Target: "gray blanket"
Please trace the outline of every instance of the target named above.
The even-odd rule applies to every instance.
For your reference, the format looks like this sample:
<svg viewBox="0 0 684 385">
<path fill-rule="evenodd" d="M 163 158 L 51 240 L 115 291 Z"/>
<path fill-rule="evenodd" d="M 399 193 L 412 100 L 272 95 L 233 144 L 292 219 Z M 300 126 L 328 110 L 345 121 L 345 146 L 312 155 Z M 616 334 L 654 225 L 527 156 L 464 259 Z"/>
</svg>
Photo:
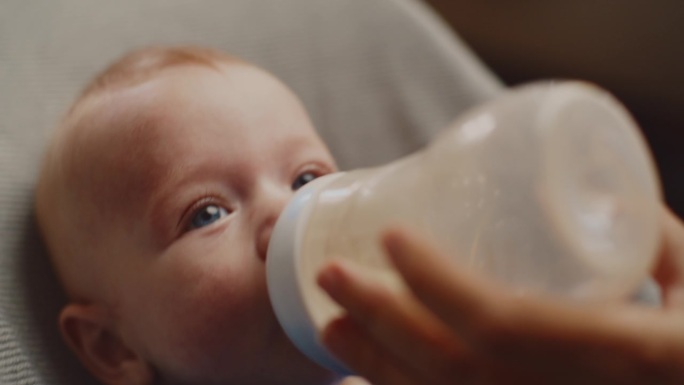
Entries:
<svg viewBox="0 0 684 385">
<path fill-rule="evenodd" d="M 416 0 L 120 0 L 63 0 L 41 1 L 3 0 L 0 4 L 0 381 L 15 384 L 88 384 L 92 382 L 62 344 L 56 329 L 56 315 L 64 300 L 45 257 L 32 220 L 31 203 L 37 169 L 47 133 L 88 79 L 113 59 L 131 48 L 152 44 L 198 44 L 214 47 L 243 57 L 275 73 L 297 92 L 311 113 L 312 118 L 343 169 L 380 164 L 420 148 L 463 109 L 493 96 L 501 86 L 432 12 Z"/>
</svg>

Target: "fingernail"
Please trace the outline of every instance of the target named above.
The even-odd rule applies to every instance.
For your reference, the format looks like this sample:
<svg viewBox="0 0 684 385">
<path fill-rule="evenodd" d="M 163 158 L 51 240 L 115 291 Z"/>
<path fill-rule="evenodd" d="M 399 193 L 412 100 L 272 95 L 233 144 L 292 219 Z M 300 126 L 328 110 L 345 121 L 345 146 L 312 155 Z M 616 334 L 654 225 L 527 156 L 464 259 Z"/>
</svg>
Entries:
<svg viewBox="0 0 684 385">
<path fill-rule="evenodd" d="M 348 335 L 350 332 L 350 325 L 351 321 L 346 315 L 330 322 L 324 329 L 321 336 L 323 344 L 335 355 L 344 355 L 349 338 Z"/>
<path fill-rule="evenodd" d="M 336 327 L 336 320 L 333 320 L 324 328 L 321 334 L 321 341 L 327 348 L 331 350 L 335 350 L 341 343 L 343 339 L 340 332 L 338 327 Z"/>
<path fill-rule="evenodd" d="M 324 268 L 319 274 L 317 278 L 317 282 L 320 287 L 325 290 L 328 294 L 332 295 L 337 293 L 342 281 L 342 277 L 338 267 L 334 265 Z"/>
<path fill-rule="evenodd" d="M 402 234 L 397 231 L 399 230 L 393 229 L 393 230 L 385 234 L 384 241 L 384 245 L 388 255 L 390 259 L 395 260 L 401 257 L 402 252 L 404 245 L 403 246 L 404 241 L 402 238 Z"/>
</svg>

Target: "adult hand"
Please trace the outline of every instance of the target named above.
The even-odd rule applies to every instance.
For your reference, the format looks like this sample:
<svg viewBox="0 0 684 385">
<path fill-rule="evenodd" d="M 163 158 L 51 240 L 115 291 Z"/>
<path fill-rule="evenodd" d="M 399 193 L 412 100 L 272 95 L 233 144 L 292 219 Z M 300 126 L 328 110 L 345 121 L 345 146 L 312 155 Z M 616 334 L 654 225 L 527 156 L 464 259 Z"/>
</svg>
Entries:
<svg viewBox="0 0 684 385">
<path fill-rule="evenodd" d="M 388 255 L 405 280 L 409 290 L 391 290 L 346 261 L 334 261 L 321 271 L 318 282 L 348 313 L 330 323 L 322 333 L 323 343 L 352 369 L 376 385 L 475 384 L 684 384 L 684 226 L 668 211 L 663 209 L 663 240 L 654 274 L 663 291 L 663 308 L 655 308 L 626 303 L 594 305 L 558 301 L 541 295 L 521 297 L 510 294 L 503 288 L 479 276 L 460 271 L 424 238 L 402 228 L 391 229 L 382 238 Z"/>
<path fill-rule="evenodd" d="M 334 384 L 337 385 L 371 385 L 364 379 L 360 377 L 354 376 L 349 376 L 344 378 L 339 382 Z"/>
</svg>

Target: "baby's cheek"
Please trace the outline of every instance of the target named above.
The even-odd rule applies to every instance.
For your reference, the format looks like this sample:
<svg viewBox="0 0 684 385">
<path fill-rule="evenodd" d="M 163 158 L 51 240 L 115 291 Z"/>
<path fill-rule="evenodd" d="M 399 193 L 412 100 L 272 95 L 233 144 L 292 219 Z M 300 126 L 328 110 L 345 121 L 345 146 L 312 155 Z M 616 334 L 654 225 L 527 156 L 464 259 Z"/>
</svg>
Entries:
<svg viewBox="0 0 684 385">
<path fill-rule="evenodd" d="M 197 270 L 187 269 L 160 293 L 160 307 L 154 316 L 159 326 L 159 354 L 170 368 L 184 368 L 183 372 L 191 377 L 213 373 L 217 375 L 222 372 L 246 370 L 251 362 L 259 362 L 258 357 L 263 354 L 262 348 L 268 345 L 267 340 L 275 321 L 270 313 L 265 286 L 263 272 L 253 269 L 236 270 L 234 266 L 222 267 L 215 266 Z"/>
</svg>

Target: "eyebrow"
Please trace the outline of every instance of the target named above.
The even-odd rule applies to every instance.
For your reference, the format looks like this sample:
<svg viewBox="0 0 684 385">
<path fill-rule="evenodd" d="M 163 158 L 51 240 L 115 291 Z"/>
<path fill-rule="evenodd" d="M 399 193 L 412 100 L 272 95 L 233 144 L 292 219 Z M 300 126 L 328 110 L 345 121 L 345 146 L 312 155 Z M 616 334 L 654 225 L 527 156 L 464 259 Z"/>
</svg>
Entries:
<svg viewBox="0 0 684 385">
<path fill-rule="evenodd" d="M 182 210 L 186 210 L 196 199 L 204 194 L 209 195 L 221 189 L 225 191 L 229 181 L 232 186 L 248 186 L 251 181 L 244 176 L 256 175 L 256 170 L 248 172 L 252 162 L 239 159 L 228 164 L 221 159 L 214 157 L 202 157 L 202 159 L 190 164 L 172 167 L 166 174 L 157 178 L 154 182 L 155 186 L 147 197 L 150 207 L 146 215 L 157 237 L 164 239 L 170 238 L 168 234 L 164 236 L 159 234 L 168 232 L 161 230 L 169 228 L 169 224 L 172 223 L 173 231 L 177 231 L 179 225 L 177 221 L 171 219 L 177 216 L 182 220 Z M 297 137 L 289 138 L 276 147 L 278 151 L 296 154 L 316 143 L 311 137 L 298 135 Z M 332 169 L 336 167 L 333 159 L 327 152 L 316 150 L 316 154 L 325 155 L 325 160 L 331 162 Z M 245 194 L 245 191 L 236 191 L 235 194 Z M 188 186 L 198 186 L 195 188 L 188 188 Z M 323 144 L 320 149 L 326 149 Z"/>
<path fill-rule="evenodd" d="M 227 167 L 225 163 L 210 159 L 205 159 L 186 167 L 181 166 L 171 169 L 168 176 L 163 177 L 156 181 L 156 186 L 147 198 L 149 203 L 149 209 L 146 214 L 148 220 L 155 234 L 155 238 L 160 238 L 168 241 L 171 236 L 170 232 L 175 233 L 178 229 L 179 223 L 175 218 L 182 220 L 183 211 L 197 199 L 204 194 L 211 195 L 217 190 L 226 189 L 226 182 L 216 183 L 218 181 L 234 180 L 239 179 L 237 175 L 231 177 L 231 173 L 236 174 L 240 164 Z M 239 184 L 239 180 L 233 184 Z"/>
</svg>

